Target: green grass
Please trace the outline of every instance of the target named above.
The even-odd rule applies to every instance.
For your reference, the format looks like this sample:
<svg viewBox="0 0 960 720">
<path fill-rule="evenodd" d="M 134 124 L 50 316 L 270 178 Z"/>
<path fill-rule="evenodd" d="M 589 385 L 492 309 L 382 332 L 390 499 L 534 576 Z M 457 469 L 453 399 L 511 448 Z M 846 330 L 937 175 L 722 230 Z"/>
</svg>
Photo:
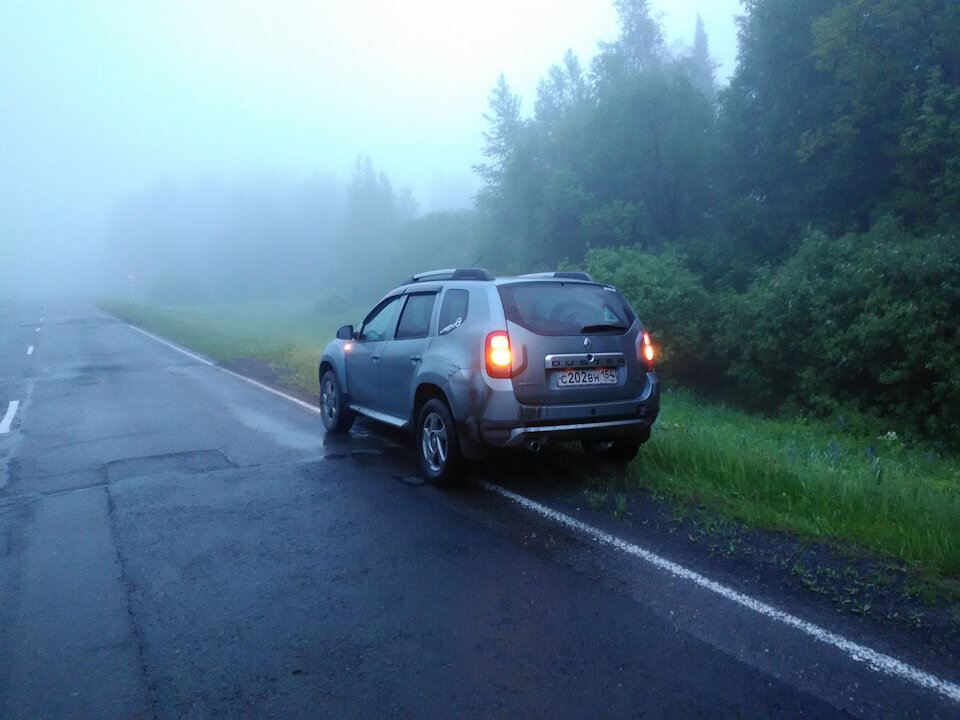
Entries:
<svg viewBox="0 0 960 720">
<path fill-rule="evenodd" d="M 960 461 L 890 432 L 876 430 L 877 424 L 766 419 L 722 406 L 705 403 L 682 391 L 663 394 L 663 408 L 650 440 L 629 468 L 630 482 L 685 503 L 702 506 L 756 527 L 786 531 L 806 539 L 851 545 L 903 565 L 947 588 L 960 589 Z M 101 300 L 100 306 L 110 313 L 222 361 L 253 357 L 268 362 L 288 385 L 311 393 L 317 389 L 316 366 L 321 350 L 339 325 L 358 321 L 364 309 L 267 304 L 164 308 Z"/>
<path fill-rule="evenodd" d="M 154 332 L 219 361 L 227 362 L 240 359 L 251 358 L 267 362 L 287 386 L 307 392 L 315 392 L 317 388 L 317 364 L 323 348 L 340 325 L 357 322 L 363 313 L 362 309 L 349 308 L 341 309 L 306 303 L 246 303 L 218 305 L 163 307 L 140 305 L 126 302 L 100 299 L 96 302 L 103 310 L 132 324 Z"/>
<path fill-rule="evenodd" d="M 960 466 L 955 458 L 941 457 L 934 447 L 911 446 L 893 432 L 871 437 L 851 434 L 839 422 L 769 420 L 721 406 L 699 403 L 692 395 L 680 392 L 665 395 L 661 415 L 652 437 L 630 469 L 632 482 L 682 500 L 713 509 L 753 526 L 786 531 L 817 541 L 847 541 L 903 564 L 929 577 L 945 580 L 960 579 Z"/>
</svg>

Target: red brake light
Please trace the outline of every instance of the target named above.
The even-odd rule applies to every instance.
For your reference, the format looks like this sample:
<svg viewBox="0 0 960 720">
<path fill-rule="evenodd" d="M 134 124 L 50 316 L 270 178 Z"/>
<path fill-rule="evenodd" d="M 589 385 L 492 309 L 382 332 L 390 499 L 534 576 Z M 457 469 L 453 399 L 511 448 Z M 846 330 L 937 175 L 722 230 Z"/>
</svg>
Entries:
<svg viewBox="0 0 960 720">
<path fill-rule="evenodd" d="M 648 369 L 652 369 L 652 366 L 655 354 L 651 341 L 649 333 L 645 331 L 643 333 L 643 358 L 646 362 Z"/>
<path fill-rule="evenodd" d="M 487 373 L 492 377 L 501 378 L 509 378 L 512 374 L 512 356 L 508 334 L 504 331 L 493 331 L 486 336 L 484 355 Z"/>
</svg>

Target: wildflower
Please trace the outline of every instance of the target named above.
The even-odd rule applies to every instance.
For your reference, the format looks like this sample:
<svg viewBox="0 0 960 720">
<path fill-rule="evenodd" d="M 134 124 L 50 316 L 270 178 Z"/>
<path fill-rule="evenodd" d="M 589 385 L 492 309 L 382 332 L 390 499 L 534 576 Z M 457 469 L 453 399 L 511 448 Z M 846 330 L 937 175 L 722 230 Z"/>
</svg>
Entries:
<svg viewBox="0 0 960 720">
<path fill-rule="evenodd" d="M 867 447 L 866 450 L 866 454 L 868 458 L 874 458 L 876 457 L 874 452 L 871 447 Z"/>
</svg>

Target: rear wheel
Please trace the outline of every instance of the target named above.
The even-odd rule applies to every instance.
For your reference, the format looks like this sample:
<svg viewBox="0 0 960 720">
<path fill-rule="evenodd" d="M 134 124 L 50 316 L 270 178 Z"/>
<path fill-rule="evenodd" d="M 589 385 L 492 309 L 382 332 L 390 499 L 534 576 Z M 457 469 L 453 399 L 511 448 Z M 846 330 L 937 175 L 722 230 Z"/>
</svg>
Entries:
<svg viewBox="0 0 960 720">
<path fill-rule="evenodd" d="M 417 448 L 422 471 L 426 481 L 436 485 L 449 485 L 461 479 L 464 468 L 464 463 L 455 426 L 451 415 L 445 404 L 440 399 L 431 399 L 424 406 L 419 414 L 417 426 Z"/>
<path fill-rule="evenodd" d="M 619 438 L 614 440 L 604 441 L 585 441 L 581 443 L 583 449 L 586 454 L 614 462 L 625 463 L 633 459 L 638 453 L 641 442 L 635 439 L 627 438 Z"/>
<path fill-rule="evenodd" d="M 342 393 L 337 376 L 332 370 L 327 370 L 322 377 L 320 385 L 320 405 L 322 422 L 329 433 L 346 433 L 352 425 L 355 419 L 355 413 L 345 406 Z"/>
</svg>

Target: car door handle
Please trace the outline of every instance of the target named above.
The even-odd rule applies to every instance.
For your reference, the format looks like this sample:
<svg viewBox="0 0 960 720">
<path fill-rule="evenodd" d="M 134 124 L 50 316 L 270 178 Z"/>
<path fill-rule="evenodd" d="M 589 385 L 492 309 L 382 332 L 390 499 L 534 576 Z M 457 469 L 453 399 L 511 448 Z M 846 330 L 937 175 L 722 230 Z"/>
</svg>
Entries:
<svg viewBox="0 0 960 720">
<path fill-rule="evenodd" d="M 412 355 L 411 354 L 410 359 L 412 363 L 418 363 L 422 360 L 422 356 L 420 355 Z"/>
</svg>

